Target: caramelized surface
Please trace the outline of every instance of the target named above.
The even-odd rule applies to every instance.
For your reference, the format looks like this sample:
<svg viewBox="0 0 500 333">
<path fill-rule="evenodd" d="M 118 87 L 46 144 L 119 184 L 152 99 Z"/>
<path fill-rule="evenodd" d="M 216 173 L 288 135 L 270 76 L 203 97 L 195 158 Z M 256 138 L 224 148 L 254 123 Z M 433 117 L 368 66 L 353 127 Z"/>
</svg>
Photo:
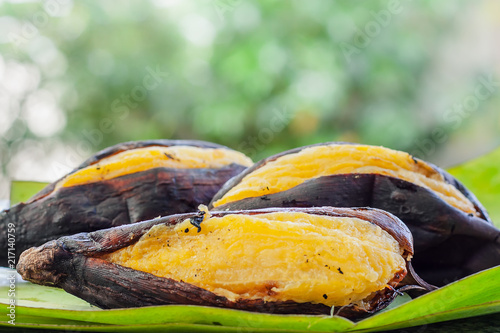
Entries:
<svg viewBox="0 0 500 333">
<path fill-rule="evenodd" d="M 405 261 L 402 256 L 403 252 L 396 240 L 378 226 L 357 218 L 333 217 L 291 212 L 251 215 L 231 214 L 218 218 L 207 218 L 201 224 L 200 232 L 187 220 L 175 226 L 156 225 L 135 244 L 106 255 L 105 259 L 117 264 L 156 275 L 193 284 L 233 300 L 239 298 L 321 303 L 330 306 L 340 306 L 363 300 L 373 292 L 383 289 L 394 277 L 396 273 L 405 270 Z"/>
<path fill-rule="evenodd" d="M 67 176 L 58 183 L 57 187 L 67 187 L 91 183 L 114 178 L 121 176 L 159 167 L 172 168 L 220 168 L 235 163 L 245 166 L 252 166 L 252 161 L 242 153 L 227 149 L 202 148 L 191 146 L 173 146 L 169 147 L 153 146 L 149 147 L 127 150 L 103 159 L 97 163 L 77 171 Z"/>
<path fill-rule="evenodd" d="M 255 170 L 242 179 L 240 183 L 227 192 L 222 198 L 213 203 L 213 207 L 250 197 L 255 197 L 287 190 L 309 179 L 327 175 L 344 174 L 378 174 L 390 176 L 408 181 L 432 190 L 440 197 L 451 205 L 467 213 L 477 213 L 472 203 L 459 191 L 453 186 L 445 182 L 442 175 L 424 162 L 415 160 L 407 153 L 376 146 L 354 145 L 331 145 L 306 148 L 297 153 L 285 155 Z"/>
</svg>

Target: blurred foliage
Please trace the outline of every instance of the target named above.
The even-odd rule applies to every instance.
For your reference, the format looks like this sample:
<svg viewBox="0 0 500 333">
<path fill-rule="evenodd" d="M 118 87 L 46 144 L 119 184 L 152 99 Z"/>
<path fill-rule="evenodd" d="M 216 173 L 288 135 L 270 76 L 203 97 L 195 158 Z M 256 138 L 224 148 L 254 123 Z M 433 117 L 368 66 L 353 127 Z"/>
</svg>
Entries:
<svg viewBox="0 0 500 333">
<path fill-rule="evenodd" d="M 485 123 L 490 134 L 500 130 L 499 99 L 495 91 L 467 114 L 453 113 L 451 107 L 473 93 L 479 77 L 493 75 L 489 64 L 471 62 L 470 70 L 442 79 L 436 69 L 449 62 L 446 53 L 448 42 L 455 40 L 461 27 L 459 17 L 481 5 L 461 1 L 449 2 L 372 1 L 360 3 L 347 1 L 263 1 L 225 0 L 190 1 L 159 0 L 153 1 L 91 1 L 51 0 L 18 3 L 0 2 L 0 71 L 3 75 L 0 82 L 0 114 L 6 121 L 0 128 L 3 173 L 12 177 L 29 171 L 19 167 L 22 162 L 42 166 L 36 162 L 48 157 L 58 161 L 51 174 L 59 176 L 99 149 L 123 141 L 158 138 L 199 139 L 217 142 L 243 151 L 256 160 L 282 150 L 317 142 L 339 140 L 378 144 L 417 153 L 423 157 L 431 157 L 458 131 L 468 131 L 469 136 L 485 132 Z M 63 144 L 66 152 L 58 155 L 54 152 Z M 437 82 L 445 82 L 437 91 L 433 85 Z M 40 153 L 30 151 L 35 146 Z"/>
</svg>

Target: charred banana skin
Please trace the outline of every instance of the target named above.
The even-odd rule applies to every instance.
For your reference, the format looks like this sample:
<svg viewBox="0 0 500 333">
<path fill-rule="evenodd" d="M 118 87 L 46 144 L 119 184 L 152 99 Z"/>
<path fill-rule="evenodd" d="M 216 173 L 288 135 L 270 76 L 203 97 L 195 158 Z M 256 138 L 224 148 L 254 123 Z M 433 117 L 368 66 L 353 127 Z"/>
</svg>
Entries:
<svg viewBox="0 0 500 333">
<path fill-rule="evenodd" d="M 407 181 L 388 176 L 376 174 L 344 174 L 324 176 L 308 180 L 290 189 L 281 192 L 257 197 L 247 198 L 221 205 L 214 209 L 220 210 L 253 209 L 268 207 L 311 207 L 322 206 L 345 207 L 372 207 L 387 211 L 397 216 L 409 227 L 413 235 L 416 256 L 412 261 L 412 265 L 420 276 L 428 282 L 437 285 L 442 285 L 474 273 L 500 264 L 500 231 L 492 223 L 486 211 L 476 197 L 457 180 L 439 167 L 415 158 L 415 163 L 427 163 L 443 176 L 446 182 L 454 186 L 472 202 L 481 217 L 471 216 L 450 205 L 430 190 Z M 210 207 L 248 174 L 268 163 L 284 155 L 298 152 L 303 149 L 327 143 L 293 149 L 262 160 L 227 182 L 212 200 Z M 348 144 L 346 143 L 329 143 L 333 144 Z"/>
<path fill-rule="evenodd" d="M 59 287 L 101 308 L 119 308 L 171 304 L 182 304 L 201 305 L 270 313 L 330 314 L 331 308 L 323 304 L 301 303 L 286 301 L 266 302 L 262 300 L 241 300 L 233 301 L 191 284 L 157 276 L 111 263 L 98 257 L 102 255 L 133 244 L 155 224 L 175 225 L 189 218 L 194 218 L 198 213 L 189 213 L 163 217 L 148 221 L 92 232 L 63 237 L 57 240 L 53 240 L 39 247 L 29 249 L 22 254 L 17 269 L 24 279 L 39 284 Z M 219 212 L 211 212 L 211 216 L 218 217 L 228 214 L 258 214 L 283 211 L 288 212 L 302 212 L 323 215 L 360 218 L 380 226 L 392 235 L 405 250 L 405 256 L 413 252 L 411 234 L 405 225 L 392 215 L 382 211 L 371 209 L 349 209 L 326 207 L 319 208 L 278 208 L 249 211 Z M 371 314 L 387 306 L 397 295 L 395 288 L 385 288 L 373 296 L 367 308 L 361 308 L 355 305 L 349 305 L 334 310 L 336 314 L 353 319 L 358 319 Z M 396 275 L 391 284 L 395 287 L 406 272 Z"/>
<path fill-rule="evenodd" d="M 189 169 L 155 168 L 94 183 L 61 188 L 54 192 L 56 182 L 49 185 L 26 203 L 17 204 L 10 209 L 0 213 L 0 246 L 7 249 L 7 230 L 9 225 L 14 225 L 16 240 L 15 244 L 16 260 L 24 250 L 65 235 L 92 231 L 154 218 L 160 216 L 195 211 L 199 204 L 206 204 L 227 180 L 243 171 L 246 167 L 234 164 L 218 169 Z M 86 161 L 73 171 L 79 170 L 97 162 L 106 157 L 126 150 L 151 146 L 162 146 L 185 145 L 206 148 L 227 148 L 220 145 L 199 141 L 163 140 L 144 141 L 124 143 L 105 149 Z M 0 253 L 0 265 L 6 266 L 8 262 L 7 250 Z"/>
</svg>

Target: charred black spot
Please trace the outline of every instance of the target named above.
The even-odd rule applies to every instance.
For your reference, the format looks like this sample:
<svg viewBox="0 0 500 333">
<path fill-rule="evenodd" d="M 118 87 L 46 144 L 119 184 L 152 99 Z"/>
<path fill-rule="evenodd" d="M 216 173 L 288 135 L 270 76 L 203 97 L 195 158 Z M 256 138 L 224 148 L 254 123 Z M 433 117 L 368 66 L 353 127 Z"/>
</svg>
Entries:
<svg viewBox="0 0 500 333">
<path fill-rule="evenodd" d="M 199 211 L 197 215 L 194 217 L 190 218 L 190 223 L 197 228 L 197 229 L 198 234 L 201 230 L 201 223 L 203 222 L 205 213 L 204 211 Z"/>
<path fill-rule="evenodd" d="M 170 159 L 179 161 L 179 159 L 172 155 L 165 152 L 164 153 L 164 154 L 166 157 Z"/>
</svg>

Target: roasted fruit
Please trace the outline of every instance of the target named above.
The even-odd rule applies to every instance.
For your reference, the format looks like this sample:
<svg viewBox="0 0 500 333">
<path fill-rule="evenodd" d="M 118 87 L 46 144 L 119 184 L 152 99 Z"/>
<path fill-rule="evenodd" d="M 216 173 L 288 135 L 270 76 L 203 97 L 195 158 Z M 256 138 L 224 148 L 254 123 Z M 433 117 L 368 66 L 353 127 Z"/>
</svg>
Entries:
<svg viewBox="0 0 500 333">
<path fill-rule="evenodd" d="M 39 245 L 61 236 L 107 228 L 153 218 L 158 216 L 195 211 L 199 204 L 206 204 L 227 180 L 239 173 L 252 164 L 251 160 L 243 154 L 220 145 L 199 141 L 154 140 L 150 141 L 128 142 L 105 149 L 89 159 L 68 175 L 48 186 L 26 203 L 21 203 L 0 214 L 1 248 L 7 248 L 7 230 L 9 225 L 14 226 L 16 239 L 15 247 L 18 255 L 27 248 Z M 7 250 L 0 253 L 0 265 L 7 265 Z"/>
<path fill-rule="evenodd" d="M 233 210 L 272 207 L 300 207 L 323 206 L 348 207 L 372 207 L 385 210 L 399 217 L 410 229 L 414 237 L 415 254 L 413 265 L 420 276 L 430 283 L 442 285 L 475 272 L 500 264 L 499 230 L 493 226 L 485 210 L 472 193 L 446 172 L 435 166 L 405 153 L 381 147 L 343 143 L 325 143 L 295 149 L 264 159 L 226 183 L 213 199 L 210 205 L 217 210 Z"/>
<path fill-rule="evenodd" d="M 277 208 L 249 211 L 188 213 L 159 218 L 139 223 L 65 237 L 28 250 L 21 255 L 18 270 L 24 279 L 40 284 L 59 287 L 101 308 L 115 308 L 170 304 L 205 305 L 274 313 L 335 314 L 352 318 L 368 315 L 388 305 L 396 295 L 407 270 L 413 251 L 411 233 L 399 219 L 384 211 L 366 208 L 355 209 L 323 207 L 319 208 Z"/>
</svg>

